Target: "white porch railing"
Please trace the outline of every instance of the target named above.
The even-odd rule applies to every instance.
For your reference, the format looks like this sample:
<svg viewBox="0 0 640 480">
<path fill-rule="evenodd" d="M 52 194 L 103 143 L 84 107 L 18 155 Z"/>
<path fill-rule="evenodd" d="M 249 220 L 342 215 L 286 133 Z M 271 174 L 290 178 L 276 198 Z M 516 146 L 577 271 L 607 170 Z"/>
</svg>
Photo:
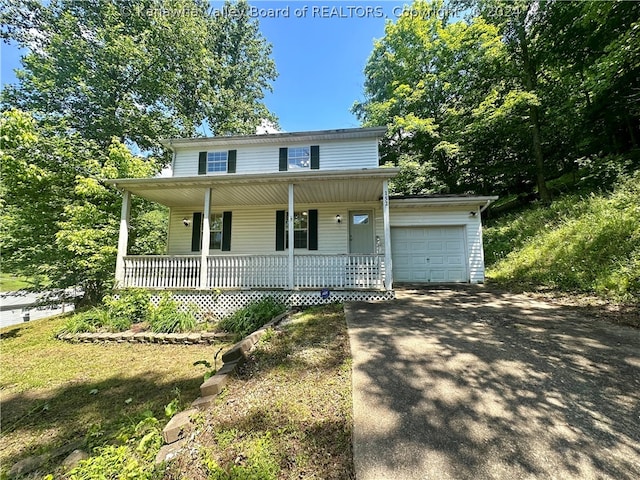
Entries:
<svg viewBox="0 0 640 480">
<path fill-rule="evenodd" d="M 268 288 L 285 289 L 289 288 L 288 267 L 289 256 L 275 255 L 207 256 L 207 266 L 206 285 L 200 286 L 200 256 L 165 256 L 124 256 L 124 287 L 174 288 Z M 298 255 L 294 257 L 294 288 L 310 289 L 327 288 L 354 289 L 382 289 L 384 285 L 384 255 L 343 255 Z"/>
<path fill-rule="evenodd" d="M 176 256 L 155 255 L 151 256 L 124 256 L 124 287 L 175 288 L 198 288 L 200 283 L 200 256 Z"/>
</svg>

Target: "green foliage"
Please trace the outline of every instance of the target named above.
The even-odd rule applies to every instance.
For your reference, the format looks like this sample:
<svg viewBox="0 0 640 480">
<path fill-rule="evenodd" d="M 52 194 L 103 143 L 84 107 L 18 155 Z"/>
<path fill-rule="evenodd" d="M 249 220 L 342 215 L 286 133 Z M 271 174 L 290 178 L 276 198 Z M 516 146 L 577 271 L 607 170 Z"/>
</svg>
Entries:
<svg viewBox="0 0 640 480">
<path fill-rule="evenodd" d="M 52 289 L 79 286 L 84 290 L 86 303 L 97 304 L 113 281 L 120 214 L 120 194 L 114 189 L 107 188 L 100 179 L 129 175 L 143 177 L 154 173 L 154 167 L 143 159 L 132 155 L 122 143 L 114 139 L 105 150 L 95 142 L 83 139 L 76 133 L 57 133 L 54 129 L 34 120 L 33 116 L 16 110 L 2 112 L 0 123 L 2 150 L 0 156 L 3 166 L 0 173 L 3 187 L 1 201 L 3 205 L 0 242 L 3 269 L 28 276 L 49 278 Z M 133 208 L 133 219 L 139 207 L 144 211 L 143 202 L 135 201 Z"/>
<path fill-rule="evenodd" d="M 195 136 L 198 129 L 205 122 L 215 134 L 252 133 L 262 118 L 271 117 L 261 100 L 276 74 L 270 47 L 261 35 L 256 20 L 249 17 L 247 1 L 225 2 L 224 8 L 233 9 L 234 15 L 211 15 L 208 3 L 196 0 L 143 0 L 134 3 L 124 0 L 108 2 L 80 2 L 68 0 L 41 3 L 31 2 L 26 9 L 22 2 L 8 0 L 0 15 L 3 36 L 17 42 L 27 51 L 22 61 L 18 84 L 8 86 L 4 94 L 5 105 L 35 112 L 39 117 L 64 118 L 72 130 L 105 146 L 115 137 L 144 151 L 151 149 L 159 151 L 159 138 Z"/>
<path fill-rule="evenodd" d="M 87 435 L 88 444 L 93 447 L 91 456 L 87 459 L 80 462 L 69 474 L 69 479 L 78 480 L 86 480 L 98 478 L 127 478 L 144 480 L 158 477 L 158 470 L 154 467 L 152 462 L 163 443 L 160 422 L 154 417 L 150 411 L 144 411 L 138 421 L 123 423 L 117 434 L 119 445 L 105 443 L 106 439 L 100 425 L 93 425 Z"/>
<path fill-rule="evenodd" d="M 353 111 L 366 126 L 386 125 L 389 129 L 381 145 L 381 163 L 401 166 L 401 172 L 393 186 L 395 193 L 469 193 L 506 195 L 535 192 L 546 204 L 551 199 L 544 180 L 593 167 L 595 176 L 609 172 L 609 183 L 617 170 L 628 170 L 625 165 L 615 164 L 640 146 L 640 114 L 637 93 L 640 88 L 640 43 L 638 39 L 640 11 L 639 2 L 563 2 L 515 0 L 415 0 L 410 8 L 417 15 L 402 15 L 394 22 L 387 22 L 384 38 L 376 40 L 365 69 L 365 100 L 354 104 Z M 592 159 L 607 158 L 606 165 L 594 165 Z"/>
<path fill-rule="evenodd" d="M 268 322 L 276 316 L 286 311 L 286 306 L 276 300 L 272 297 L 267 297 L 263 299 L 252 303 L 220 321 L 219 327 L 229 332 L 234 333 L 239 337 L 243 337 L 258 329 Z"/>
<path fill-rule="evenodd" d="M 95 332 L 104 326 L 109 325 L 111 320 L 108 312 L 102 308 L 95 307 L 83 312 L 77 313 L 68 318 L 61 332 L 70 333 Z"/>
<path fill-rule="evenodd" d="M 566 291 L 582 291 L 617 300 L 636 300 L 640 295 L 640 192 L 640 172 L 621 182 L 611 195 L 591 195 L 586 198 L 568 197 L 552 204 L 551 208 L 545 209 L 539 207 L 502 218 L 493 226 L 485 230 L 485 243 L 489 277 L 500 284 L 548 287 Z"/>
<path fill-rule="evenodd" d="M 145 322 L 149 316 L 149 312 L 151 296 L 150 291 L 140 288 L 128 288 L 119 290 L 114 294 L 106 296 L 103 301 L 111 317 L 117 319 L 122 318 L 127 319 L 128 324 Z"/>
<path fill-rule="evenodd" d="M 185 311 L 181 310 L 179 305 L 172 297 L 170 293 L 163 293 L 157 306 L 150 308 L 149 317 L 149 323 L 152 331 L 159 333 L 175 333 L 193 330 L 196 326 L 196 321 L 193 310 L 189 310 Z"/>
</svg>

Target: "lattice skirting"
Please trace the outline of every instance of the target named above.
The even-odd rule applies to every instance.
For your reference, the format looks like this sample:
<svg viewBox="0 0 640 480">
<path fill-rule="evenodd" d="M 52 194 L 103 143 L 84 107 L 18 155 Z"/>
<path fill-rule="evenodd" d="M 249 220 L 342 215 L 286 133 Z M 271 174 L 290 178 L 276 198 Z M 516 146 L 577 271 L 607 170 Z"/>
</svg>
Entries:
<svg viewBox="0 0 640 480">
<path fill-rule="evenodd" d="M 312 306 L 337 302 L 356 301 L 383 301 L 395 299 L 395 293 L 391 291 L 331 291 L 328 298 L 322 298 L 319 291 L 300 291 L 264 290 L 254 291 L 224 291 L 217 293 L 206 291 L 173 291 L 173 299 L 185 306 L 190 305 L 197 306 L 198 316 L 204 317 L 224 317 L 251 303 L 266 297 L 272 297 L 290 307 Z M 152 303 L 156 304 L 160 298 L 160 292 L 152 292 Z"/>
</svg>

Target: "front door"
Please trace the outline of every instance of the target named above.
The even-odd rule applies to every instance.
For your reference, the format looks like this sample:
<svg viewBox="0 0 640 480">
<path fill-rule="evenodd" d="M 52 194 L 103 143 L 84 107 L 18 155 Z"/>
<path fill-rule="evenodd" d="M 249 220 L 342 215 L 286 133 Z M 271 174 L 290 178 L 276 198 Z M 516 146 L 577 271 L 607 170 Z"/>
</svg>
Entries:
<svg viewBox="0 0 640 480">
<path fill-rule="evenodd" d="M 374 233 L 373 216 L 371 211 L 351 211 L 349 214 L 349 252 L 352 254 L 374 254 Z"/>
</svg>

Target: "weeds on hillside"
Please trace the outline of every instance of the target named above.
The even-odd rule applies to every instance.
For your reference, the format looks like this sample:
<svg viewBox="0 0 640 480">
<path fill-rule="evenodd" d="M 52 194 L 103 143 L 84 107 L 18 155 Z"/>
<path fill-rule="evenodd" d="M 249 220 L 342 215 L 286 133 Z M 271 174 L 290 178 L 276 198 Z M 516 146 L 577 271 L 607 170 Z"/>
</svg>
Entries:
<svg viewBox="0 0 640 480">
<path fill-rule="evenodd" d="M 540 286 L 565 291 L 576 291 L 595 294 L 612 300 L 635 301 L 640 297 L 640 171 L 633 176 L 618 185 L 610 195 L 591 195 L 586 198 L 566 197 L 555 202 L 549 207 L 539 207 L 513 215 L 505 216 L 485 231 L 485 257 L 489 268 L 487 277 L 501 285 Z"/>
</svg>

